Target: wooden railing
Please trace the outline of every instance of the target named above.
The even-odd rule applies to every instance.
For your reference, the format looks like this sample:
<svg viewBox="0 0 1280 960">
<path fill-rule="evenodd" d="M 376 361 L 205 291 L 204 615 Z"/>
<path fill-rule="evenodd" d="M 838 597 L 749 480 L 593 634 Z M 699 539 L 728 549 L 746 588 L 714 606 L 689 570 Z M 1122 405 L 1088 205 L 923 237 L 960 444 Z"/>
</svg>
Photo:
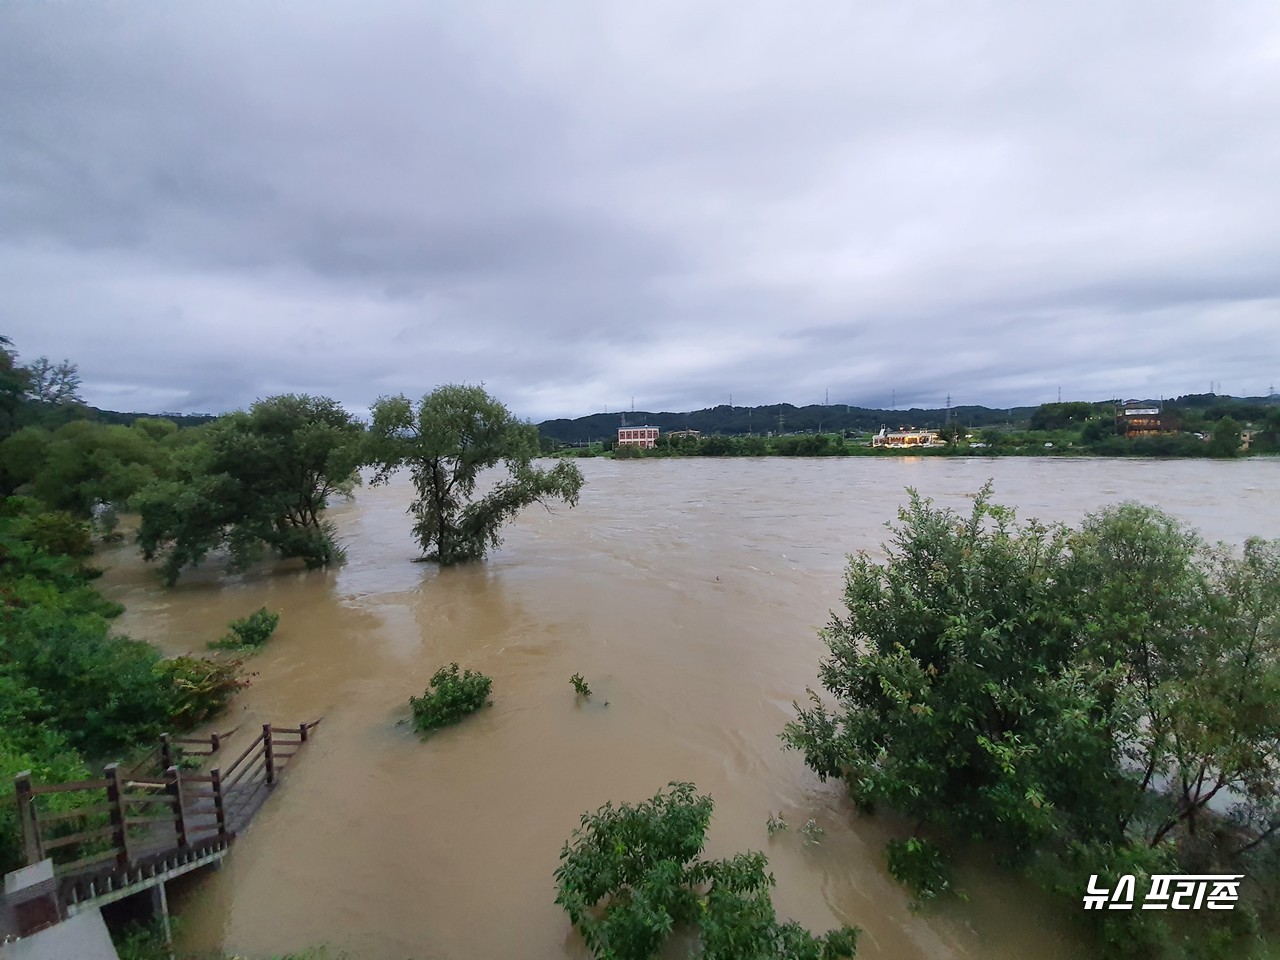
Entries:
<svg viewBox="0 0 1280 960">
<path fill-rule="evenodd" d="M 29 772 L 20 773 L 14 780 L 26 862 L 33 864 L 50 857 L 59 878 L 127 871 L 131 864 L 154 862 L 197 846 L 223 849 L 246 824 L 281 774 L 284 764 L 300 749 L 320 720 L 291 727 L 262 726 L 262 731 L 226 769 L 212 768 L 206 775 L 182 770 L 183 757 L 216 755 L 231 732 L 200 738 L 176 738 L 165 735 L 156 747 L 126 771 L 118 764 L 108 764 L 101 779 L 55 784 L 34 785 Z M 47 798 L 71 793 L 82 802 L 65 810 Z"/>
</svg>

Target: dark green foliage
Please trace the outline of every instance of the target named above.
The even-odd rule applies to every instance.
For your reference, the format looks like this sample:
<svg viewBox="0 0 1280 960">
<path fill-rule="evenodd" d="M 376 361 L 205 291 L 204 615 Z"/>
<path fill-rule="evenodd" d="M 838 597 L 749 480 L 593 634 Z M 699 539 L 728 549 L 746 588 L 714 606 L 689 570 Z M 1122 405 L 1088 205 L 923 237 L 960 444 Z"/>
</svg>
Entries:
<svg viewBox="0 0 1280 960">
<path fill-rule="evenodd" d="M 174 479 L 156 481 L 133 499 L 142 518 L 138 539 L 147 560 L 161 558 L 165 580 L 172 585 L 184 568 L 200 563 L 212 550 L 228 548 L 234 569 L 245 569 L 272 551 L 282 558 L 302 558 L 310 568 L 342 560 L 330 526 L 321 517 L 331 496 L 349 493 L 357 482 L 363 442 L 360 425 L 334 400 L 307 396 L 283 395 L 256 402 L 248 412 L 232 413 L 200 431 L 198 444 L 184 449 L 174 462 Z"/>
<path fill-rule="evenodd" d="M 30 384 L 29 371 L 18 365 L 16 352 L 12 348 L 12 341 L 6 336 L 0 335 L 0 441 L 5 441 L 18 427 L 25 396 Z M 11 487 L 0 486 L 0 494 L 6 494 L 13 491 Z M 0 479 L 4 474 L 0 470 Z"/>
<path fill-rule="evenodd" d="M 210 643 L 210 647 L 226 649 L 258 648 L 264 645 L 274 632 L 278 625 L 281 615 L 277 612 L 270 612 L 263 606 L 246 617 L 233 620 L 228 624 L 229 632 L 221 639 Z"/>
<path fill-rule="evenodd" d="M 168 475 L 175 450 L 184 442 L 175 435 L 176 426 L 169 421 L 138 419 L 133 426 L 105 424 L 77 417 L 65 423 L 30 424 L 0 443 L 0 477 L 8 487 L 39 498 L 48 508 L 68 511 L 83 519 L 89 518 L 103 503 L 124 507 L 129 499 L 145 486 Z"/>
<path fill-rule="evenodd" d="M 540 450 L 537 429 L 515 419 L 506 407 L 479 387 L 446 384 L 423 398 L 415 408 L 405 396 L 381 398 L 374 406 L 369 459 L 378 469 L 373 483 L 385 483 L 398 468 L 409 466 L 417 495 L 409 510 L 415 521 L 413 530 L 425 556 L 444 565 L 483 558 L 488 549 L 501 545 L 501 527 L 529 504 L 560 500 L 574 507 L 584 481 L 578 467 L 564 459 L 548 470 L 532 465 Z M 501 464 L 507 473 L 485 496 L 475 497 L 479 472 Z"/>
<path fill-rule="evenodd" d="M 928 841 L 915 837 L 891 840 L 886 851 L 889 873 L 900 883 L 910 889 L 919 903 L 931 902 L 948 891 L 952 886 L 949 866 L 946 862 L 940 849 Z"/>
<path fill-rule="evenodd" d="M 1087 402 L 1059 402 L 1041 405 L 1032 413 L 1029 423 L 1029 430 L 1061 430 L 1081 425 L 1095 415 L 1095 406 Z"/>
<path fill-rule="evenodd" d="M 1087 518 L 1078 531 L 1015 520 L 1011 512 L 991 503 L 989 486 L 977 497 L 969 517 L 938 509 L 912 493 L 881 564 L 864 554 L 851 558 L 845 585 L 846 616 L 835 616 L 823 635 L 831 652 L 820 673 L 835 706 L 814 697 L 783 735 L 819 775 L 843 778 L 863 808 L 886 807 L 922 823 L 942 838 L 979 840 L 1050 887 L 1079 898 L 1090 873 L 1255 872 L 1275 851 L 1280 829 L 1280 584 L 1280 544 L 1251 539 L 1240 553 L 1208 547 L 1176 521 L 1145 505 L 1124 504 Z M 1240 953 L 1253 935 L 1245 918 L 1266 904 L 1261 883 L 1231 917 L 1207 916 L 1182 944 L 1186 957 L 1218 940 Z M 946 887 L 938 850 L 914 837 L 890 848 L 892 871 L 925 897 Z M 1138 941 L 1164 942 L 1163 921 L 1139 910 L 1096 918 L 1103 943 L 1131 941 L 1126 955 L 1139 956 Z"/>
<path fill-rule="evenodd" d="M 1242 434 L 1240 424 L 1231 417 L 1223 417 L 1214 425 L 1209 443 L 1210 452 L 1214 457 L 1229 458 L 1238 456 L 1241 450 Z"/>
<path fill-rule="evenodd" d="M 856 931 L 845 927 L 817 939 L 794 923 L 778 923 L 768 891 L 774 882 L 762 853 L 740 854 L 728 860 L 700 860 L 714 803 L 689 783 L 671 783 L 668 790 L 636 805 L 608 803 L 593 814 L 584 814 L 570 841 L 564 845 L 556 872 L 557 899 L 597 960 L 648 960 L 659 955 L 678 924 L 698 929 L 701 957 L 714 960 L 826 960 L 854 956 Z"/>
<path fill-rule="evenodd" d="M 578 696 L 589 698 L 592 694 L 590 687 L 581 674 L 576 673 L 570 677 L 570 682 Z"/>
<path fill-rule="evenodd" d="M 64 736 L 44 721 L 48 713 L 40 694 L 0 667 L 0 784 L 5 788 L 0 790 L 0 874 L 22 865 L 20 845 L 21 832 L 18 824 L 12 777 L 29 770 L 35 782 L 61 782 L 88 779 L 91 775 L 80 755 Z M 51 794 L 45 799 L 44 808 L 50 814 L 75 808 L 82 800 L 76 793 Z"/>
<path fill-rule="evenodd" d="M 219 685 L 227 682 L 226 667 L 195 659 L 187 672 L 175 668 L 150 645 L 111 633 L 110 623 L 122 608 L 105 600 L 89 583 L 90 574 L 80 565 L 84 541 L 64 516 L 43 514 L 29 501 L 11 497 L 0 511 L 0 667 L 11 682 L 28 694 L 22 716 L 25 723 L 47 724 L 86 756 L 99 757 L 154 737 L 192 714 L 208 715 L 210 707 L 194 708 L 205 692 L 217 693 L 216 702 L 224 702 Z M 210 673 L 219 683 L 192 683 L 191 671 Z"/>
<path fill-rule="evenodd" d="M 459 675 L 459 666 L 456 662 L 435 672 L 423 697 L 410 697 L 410 704 L 416 729 L 420 732 L 430 732 L 442 727 L 458 723 L 466 716 L 488 705 L 492 681 L 482 674 L 468 670 Z"/>
</svg>

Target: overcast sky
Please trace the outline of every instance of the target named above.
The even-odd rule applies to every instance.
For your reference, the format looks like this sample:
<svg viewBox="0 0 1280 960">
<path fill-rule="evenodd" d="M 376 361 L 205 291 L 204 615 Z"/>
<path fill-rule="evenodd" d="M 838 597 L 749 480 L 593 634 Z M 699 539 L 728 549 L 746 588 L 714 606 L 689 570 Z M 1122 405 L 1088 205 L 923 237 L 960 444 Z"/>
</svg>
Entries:
<svg viewBox="0 0 1280 960">
<path fill-rule="evenodd" d="M 722 403 L 834 402 L 881 406 L 1023 403 L 1203 392 L 1262 394 L 1280 377 L 1280 6 L 1272 0 L 1030 3 L 1024 2 L 539 1 L 45 2 L 0 0 L 0 327 L 27 361 L 41 354 L 78 362 L 89 402 L 120 410 L 221 412 L 280 391 L 327 394 L 360 411 L 382 393 L 420 394 L 445 381 L 483 382 L 521 416 L 537 419 L 624 408 L 677 411 Z"/>
</svg>

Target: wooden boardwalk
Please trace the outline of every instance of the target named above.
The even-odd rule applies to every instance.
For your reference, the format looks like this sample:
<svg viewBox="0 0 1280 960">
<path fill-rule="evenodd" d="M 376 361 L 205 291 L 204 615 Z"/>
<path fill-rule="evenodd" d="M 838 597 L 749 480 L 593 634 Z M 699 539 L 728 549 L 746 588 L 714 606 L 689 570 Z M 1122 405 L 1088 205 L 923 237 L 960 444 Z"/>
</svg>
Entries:
<svg viewBox="0 0 1280 960">
<path fill-rule="evenodd" d="M 60 918 L 157 886 L 174 877 L 219 861 L 268 797 L 290 761 L 308 741 L 319 720 L 293 727 L 263 726 L 261 731 L 231 763 L 201 773 L 183 769 L 195 762 L 202 766 L 221 751 L 230 734 L 213 734 L 204 738 L 162 738 L 160 744 L 138 763 L 124 770 L 117 763 L 107 766 L 101 779 L 58 784 L 34 784 L 28 772 L 15 777 L 18 814 L 27 865 L 53 860 L 54 888 L 51 892 Z M 50 804 L 51 796 L 72 793 L 71 801 Z"/>
</svg>

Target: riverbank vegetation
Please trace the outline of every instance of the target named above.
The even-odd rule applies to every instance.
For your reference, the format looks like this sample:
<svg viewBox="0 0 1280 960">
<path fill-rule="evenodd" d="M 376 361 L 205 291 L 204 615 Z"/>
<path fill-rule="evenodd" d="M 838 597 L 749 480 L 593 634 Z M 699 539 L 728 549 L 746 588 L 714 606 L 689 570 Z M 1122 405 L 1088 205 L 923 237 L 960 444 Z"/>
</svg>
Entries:
<svg viewBox="0 0 1280 960">
<path fill-rule="evenodd" d="M 122 610 L 92 587 L 97 571 L 87 565 L 93 548 L 89 525 L 65 513 L 47 511 L 31 498 L 11 497 L 0 503 L 0 781 L 8 784 L 19 771 L 30 770 L 38 783 L 88 779 L 90 768 L 127 756 L 142 744 L 151 745 L 163 731 L 186 729 L 221 710 L 242 684 L 238 661 L 191 657 L 164 659 L 154 647 L 113 632 L 112 621 Z M 0 874 L 19 865 L 17 821 L 12 789 L 0 792 Z"/>
<path fill-rule="evenodd" d="M 820 672 L 829 701 L 814 695 L 783 735 L 821 778 L 841 778 L 861 810 L 889 809 L 916 822 L 916 831 L 889 846 L 889 868 L 924 900 L 940 894 L 952 884 L 943 852 L 964 843 L 979 842 L 1048 888 L 1080 904 L 1092 874 L 1109 891 L 1127 874 L 1136 876 L 1139 899 L 1156 873 L 1242 873 L 1241 901 L 1234 910 L 1177 914 L 1141 909 L 1088 911 L 1103 947 L 1115 956 L 1237 957 L 1259 950 L 1280 916 L 1280 542 L 1248 541 L 1241 552 L 1206 545 L 1181 523 L 1145 505 L 1125 504 L 1088 517 L 1077 530 L 1022 521 L 992 501 L 988 486 L 965 517 L 913 494 L 900 515 L 882 564 L 863 553 L 851 558 L 845 580 L 844 606 L 822 634 L 830 650 Z"/>
</svg>

